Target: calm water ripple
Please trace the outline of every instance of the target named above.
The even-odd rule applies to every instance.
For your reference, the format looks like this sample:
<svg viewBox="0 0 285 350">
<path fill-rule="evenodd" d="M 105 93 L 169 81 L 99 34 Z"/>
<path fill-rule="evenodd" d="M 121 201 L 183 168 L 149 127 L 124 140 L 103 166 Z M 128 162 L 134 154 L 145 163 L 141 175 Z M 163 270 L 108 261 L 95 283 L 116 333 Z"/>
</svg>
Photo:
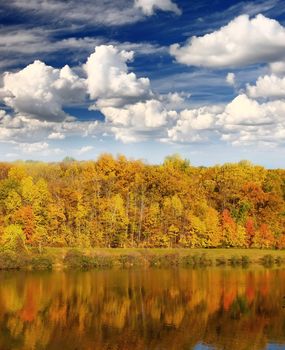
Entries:
<svg viewBox="0 0 285 350">
<path fill-rule="evenodd" d="M 36 349 L 89 350 L 93 349 L 112 350 L 172 350 L 183 349 L 208 350 L 212 349 L 235 350 L 278 350 L 285 349 L 285 269 L 266 269 L 261 267 L 254 269 L 188 269 L 162 270 L 158 269 L 136 270 L 112 270 L 81 272 L 56 272 L 48 273 L 0 272 L 0 350 L 31 350 Z"/>
</svg>

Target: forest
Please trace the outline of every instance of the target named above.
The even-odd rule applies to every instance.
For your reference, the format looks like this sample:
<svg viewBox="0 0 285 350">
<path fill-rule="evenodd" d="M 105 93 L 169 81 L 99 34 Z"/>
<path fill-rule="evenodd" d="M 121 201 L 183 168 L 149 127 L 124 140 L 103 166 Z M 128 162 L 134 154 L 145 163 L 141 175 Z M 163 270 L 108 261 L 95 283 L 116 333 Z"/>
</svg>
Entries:
<svg viewBox="0 0 285 350">
<path fill-rule="evenodd" d="M 68 158 L 58 163 L 48 163 L 29 161 L 24 162 L 0 163 L 0 239 L 2 245 L 12 248 L 19 236 L 27 246 L 68 247 L 89 247 L 192 248 L 238 247 L 249 248 L 285 248 L 285 169 L 269 169 L 243 161 L 208 167 L 196 167 L 176 154 L 166 157 L 163 163 L 158 165 L 151 165 L 139 160 L 129 160 L 121 155 L 114 157 L 108 154 L 103 154 L 95 161 L 78 161 Z"/>
</svg>

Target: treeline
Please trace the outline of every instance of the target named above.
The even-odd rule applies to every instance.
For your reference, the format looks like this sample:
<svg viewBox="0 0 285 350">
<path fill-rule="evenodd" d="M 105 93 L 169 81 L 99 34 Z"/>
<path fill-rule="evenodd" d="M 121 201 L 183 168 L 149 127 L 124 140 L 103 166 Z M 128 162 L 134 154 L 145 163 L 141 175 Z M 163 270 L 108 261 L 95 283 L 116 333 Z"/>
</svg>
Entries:
<svg viewBox="0 0 285 350">
<path fill-rule="evenodd" d="M 176 155 L 167 157 L 162 165 L 148 165 L 141 161 L 127 160 L 123 155 L 115 158 L 105 153 L 95 161 L 78 162 L 71 159 L 58 163 L 21 162 L 0 164 L 0 235 L 2 246 L 13 250 L 20 240 L 32 246 L 120 247 L 232 247 L 285 248 L 285 170 L 269 170 L 245 161 L 234 164 L 210 167 L 192 167 L 189 162 Z"/>
</svg>

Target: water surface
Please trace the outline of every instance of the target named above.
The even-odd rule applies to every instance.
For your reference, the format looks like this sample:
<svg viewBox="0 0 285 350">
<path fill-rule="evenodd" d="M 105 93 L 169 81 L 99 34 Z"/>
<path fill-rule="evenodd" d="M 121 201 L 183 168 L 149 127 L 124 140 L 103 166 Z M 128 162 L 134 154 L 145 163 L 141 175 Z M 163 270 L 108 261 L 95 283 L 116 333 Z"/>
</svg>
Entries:
<svg viewBox="0 0 285 350">
<path fill-rule="evenodd" d="M 136 270 L 111 270 L 80 272 L 56 272 L 46 273 L 16 272 L 0 272 L 0 350 L 21 349 L 87 350 L 92 349 L 107 350 L 164 350 L 192 349 L 199 350 L 219 349 L 228 350 L 254 350 L 265 349 L 280 350 L 285 348 L 285 270 L 279 269 L 259 268 L 246 270 L 225 268 L 162 270 L 158 269 Z"/>
</svg>

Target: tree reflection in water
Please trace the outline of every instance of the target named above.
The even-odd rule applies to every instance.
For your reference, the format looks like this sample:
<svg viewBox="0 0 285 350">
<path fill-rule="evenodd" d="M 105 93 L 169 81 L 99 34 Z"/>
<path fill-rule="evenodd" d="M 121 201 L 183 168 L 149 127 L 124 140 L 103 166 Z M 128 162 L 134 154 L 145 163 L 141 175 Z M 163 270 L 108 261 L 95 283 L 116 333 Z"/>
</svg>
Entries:
<svg viewBox="0 0 285 350">
<path fill-rule="evenodd" d="M 0 350 L 14 349 L 61 349 L 65 350 L 86 349 L 114 350 L 191 349 L 199 350 L 222 349 L 240 350 L 285 349 L 285 284 L 285 270 L 259 268 L 255 270 L 209 268 L 211 269 L 182 269 L 112 270 L 81 272 L 62 272 L 42 273 L 4 272 L 0 273 Z"/>
</svg>

